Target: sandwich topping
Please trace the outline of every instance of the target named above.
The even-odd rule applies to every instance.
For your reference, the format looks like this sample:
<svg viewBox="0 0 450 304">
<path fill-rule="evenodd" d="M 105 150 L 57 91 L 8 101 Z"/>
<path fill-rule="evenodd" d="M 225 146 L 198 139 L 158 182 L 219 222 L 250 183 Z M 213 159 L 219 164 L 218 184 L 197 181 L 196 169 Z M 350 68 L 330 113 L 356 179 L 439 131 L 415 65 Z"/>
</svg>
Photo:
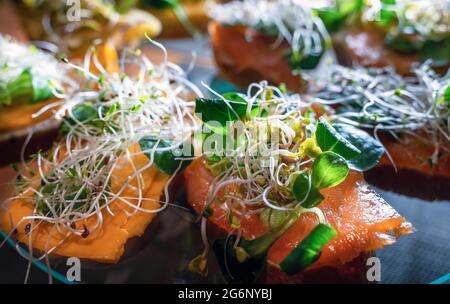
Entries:
<svg viewBox="0 0 450 304">
<path fill-rule="evenodd" d="M 115 225 L 108 218 L 124 212 L 129 218 L 138 213 L 156 213 L 168 207 L 170 197 L 168 189 L 172 176 L 182 169 L 191 156 L 185 153 L 191 151 L 190 141 L 191 133 L 197 128 L 193 113 L 194 102 L 188 101 L 195 96 L 202 96 L 198 88 L 188 81 L 184 72 L 181 68 L 165 59 L 161 64 L 154 64 L 138 51 L 125 50 L 121 62 L 123 72 L 125 67 L 138 67 L 138 73 L 132 76 L 123 73 L 106 71 L 100 63 L 95 52 L 87 52 L 83 67 L 65 61 L 70 66 L 86 76 L 86 84 L 74 94 L 61 96 L 65 101 L 56 113 L 56 118 L 61 120 L 60 136 L 49 152 L 38 152 L 31 164 L 23 164 L 17 182 L 17 195 L 11 199 L 13 206 L 33 206 L 31 214 L 21 217 L 19 222 L 12 222 L 12 232 L 27 223 L 28 228 L 23 237 L 33 243 L 33 232 L 46 235 L 39 248 L 46 253 L 52 252 L 61 244 L 51 241 L 53 236 L 62 241 L 72 235 L 84 239 L 96 234 L 100 239 L 105 233 L 100 233 L 105 225 Z M 164 194 L 160 201 L 158 190 L 151 188 L 157 180 L 153 166 L 158 168 L 162 179 L 168 181 L 162 186 Z M 120 256 L 115 254 L 112 258 L 99 255 L 106 260 L 117 260 Z M 42 231 L 46 225 L 50 225 L 51 229 Z M 182 151 L 185 141 L 188 148 Z M 98 70 L 99 74 L 94 74 L 91 70 Z M 8 215 L 7 211 L 5 217 L 7 223 Z"/>
<path fill-rule="evenodd" d="M 35 39 L 45 39 L 55 44 L 50 48 L 65 53 L 75 52 L 77 56 L 79 52 L 83 53 L 86 46 L 99 39 L 115 41 L 119 44 L 134 46 L 144 38 L 145 33 L 151 37 L 161 32 L 161 25 L 157 19 L 149 13 L 135 8 L 135 1 L 82 0 L 77 3 L 70 3 L 66 1 L 30 0 L 28 1 L 19 1 L 19 11 L 24 13 L 26 26 L 31 36 Z"/>
<path fill-rule="evenodd" d="M 223 4 L 210 4 L 208 12 L 212 19 L 222 24 L 232 26 L 244 26 L 266 35 L 272 36 L 277 38 L 274 44 L 274 47 L 285 41 L 291 47 L 288 58 L 293 68 L 298 69 L 311 69 L 315 67 L 324 53 L 330 46 L 330 38 L 322 20 L 308 7 L 293 0 L 283 0 L 279 1 L 267 0 L 256 1 L 252 0 L 248 1 L 234 1 Z"/>
<path fill-rule="evenodd" d="M 0 106 L 7 106 L 22 101 L 29 103 L 34 103 L 47 100 L 58 96 L 66 90 L 73 90 L 77 88 L 77 84 L 67 76 L 68 68 L 51 55 L 40 50 L 33 46 L 25 45 L 15 41 L 11 38 L 6 36 L 0 35 L 0 67 L 2 71 L 0 74 Z"/>
<path fill-rule="evenodd" d="M 338 186 L 348 177 L 350 170 L 363 171 L 375 166 L 384 151 L 383 147 L 365 132 L 350 130 L 343 126 L 336 128 L 331 125 L 326 118 L 327 108 L 316 107 L 306 102 L 298 95 L 287 96 L 282 89 L 262 83 L 249 86 L 247 94 L 228 93 L 215 99 L 197 99 L 196 112 L 211 132 L 206 132 L 203 147 L 205 165 L 214 177 L 209 188 L 205 207 L 202 214 L 205 219 L 212 215 L 213 210 L 220 210 L 228 219 L 230 228 L 236 231 L 237 238 L 233 236 L 233 242 L 228 238 L 218 245 L 219 250 L 218 257 L 225 273 L 231 273 L 227 265 L 235 264 L 242 268 L 265 264 L 265 258 L 272 245 L 288 231 L 304 213 L 312 213 L 318 218 L 319 224 L 300 245 L 289 254 L 280 265 L 287 274 L 293 275 L 305 269 L 315 262 L 320 255 L 322 247 L 337 234 L 334 228 L 327 224 L 327 218 L 320 208 L 320 204 L 325 198 L 321 191 Z M 258 216 L 268 232 L 252 240 L 241 238 L 250 223 L 246 222 L 248 216 Z M 198 260 L 205 257 L 205 253 L 191 264 L 192 268 L 200 272 L 194 265 L 201 265 Z M 247 281 L 249 273 L 245 271 L 244 277 L 233 279 Z M 253 268 L 251 277 L 259 271 Z"/>
<path fill-rule="evenodd" d="M 337 112 L 330 117 L 334 121 L 362 128 L 374 129 L 375 137 L 379 131 L 388 132 L 395 138 L 399 138 L 399 134 L 406 134 L 414 137 L 434 148 L 434 153 L 429 157 L 432 163 L 437 164 L 440 152 L 450 153 L 450 75 L 440 76 L 426 63 L 415 69 L 415 79 L 403 78 L 394 72 L 392 68 L 376 69 L 367 69 L 361 68 L 351 69 L 340 66 L 331 67 L 329 75 L 321 83 L 316 99 L 319 103 L 339 105 Z"/>
<path fill-rule="evenodd" d="M 363 20 L 374 22 L 386 31 L 386 35 L 385 40 L 388 46 L 399 51 L 409 53 L 414 52 L 418 52 L 422 62 L 429 58 L 433 59 L 434 66 L 445 66 L 449 64 L 450 60 L 449 56 L 450 52 L 450 1 L 446 0 L 438 1 L 421 0 L 417 1 L 407 0 L 375 0 L 370 1 L 363 14 Z"/>
</svg>

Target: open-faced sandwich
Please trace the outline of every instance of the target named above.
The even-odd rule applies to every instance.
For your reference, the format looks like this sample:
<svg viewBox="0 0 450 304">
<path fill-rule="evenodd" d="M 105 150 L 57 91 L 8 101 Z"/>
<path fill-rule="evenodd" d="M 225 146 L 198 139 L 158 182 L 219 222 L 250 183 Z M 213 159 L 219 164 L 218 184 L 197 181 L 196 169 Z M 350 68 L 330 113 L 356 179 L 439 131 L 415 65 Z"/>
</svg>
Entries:
<svg viewBox="0 0 450 304">
<path fill-rule="evenodd" d="M 128 239 L 141 235 L 157 213 L 165 209 L 170 199 L 168 188 L 176 173 L 181 171 L 186 164 L 184 160 L 192 150 L 189 140 L 196 123 L 193 113 L 195 103 L 191 98 L 202 96 L 198 89 L 187 80 L 183 71 L 176 65 L 166 60 L 159 64 L 154 64 L 139 52 L 125 51 L 119 63 L 113 49 L 88 53 L 83 66 L 66 63 L 87 77 L 80 90 L 73 94 L 61 94 L 64 103 L 55 115 L 60 121 L 59 136 L 51 149 L 37 153 L 31 161 L 18 167 L 16 194 L 1 206 L 0 229 L 28 249 L 31 258 L 46 259 L 51 255 L 76 257 L 107 263 L 117 262 L 121 257 Z M 131 66 L 138 70 L 136 74 L 128 75 L 125 71 Z M 107 54 L 101 63 L 97 53 Z"/>
<path fill-rule="evenodd" d="M 371 130 L 386 148 L 386 153 L 377 169 L 395 168 L 401 175 L 394 174 L 393 170 L 388 170 L 383 179 L 399 187 L 401 182 L 406 183 L 418 194 L 423 194 L 427 189 L 438 197 L 445 193 L 445 198 L 449 197 L 448 190 L 450 171 L 450 73 L 442 77 L 435 72 L 429 64 L 424 64 L 414 70 L 416 78 L 404 78 L 394 72 L 393 68 L 378 69 L 374 68 L 364 68 L 352 69 L 340 66 L 334 66 L 329 69 L 329 75 L 320 86 L 319 93 L 315 95 L 315 101 L 326 104 L 333 104 L 337 111 L 330 117 L 337 122 Z"/>
<path fill-rule="evenodd" d="M 450 0 L 369 0 L 363 9 L 360 20 L 349 25 L 341 32 L 334 37 L 335 49 L 341 64 L 349 65 L 354 64 L 366 67 L 376 67 L 393 66 L 400 75 L 414 75 L 413 68 L 419 64 L 431 59 L 433 68 L 445 74 L 450 63 Z"/>
<path fill-rule="evenodd" d="M 327 118 L 328 108 L 307 103 L 297 95 L 287 96 L 277 87 L 269 86 L 263 83 L 250 85 L 247 94 L 230 93 L 219 95 L 214 99 L 197 99 L 196 111 L 206 126 L 203 145 L 203 157 L 192 162 L 185 171 L 188 203 L 202 216 L 202 234 L 206 248 L 204 253 L 190 262 L 191 270 L 205 274 L 207 270 L 205 261 L 210 250 L 209 242 L 215 240 L 212 246 L 225 277 L 232 282 L 289 282 L 293 283 L 320 282 L 364 282 L 366 261 L 374 251 L 394 242 L 400 236 L 411 231 L 411 225 L 379 196 L 371 188 L 364 180 L 361 172 L 376 165 L 383 152 L 382 146 L 373 138 L 363 131 L 350 127 L 331 125 Z M 211 223 L 215 231 L 207 236 L 206 222 Z"/>
<path fill-rule="evenodd" d="M 299 91 L 305 88 L 302 79 L 302 71 L 315 68 L 327 49 L 331 46 L 331 42 L 323 22 L 309 6 L 293 0 L 262 0 L 258 1 L 249 0 L 245 1 L 234 1 L 223 4 L 213 4 L 209 7 L 208 12 L 212 20 L 209 25 L 209 32 L 211 36 L 211 42 L 217 64 L 223 77 L 240 86 L 244 87 L 253 82 L 263 80 L 276 84 L 284 83 L 290 90 Z"/>
<path fill-rule="evenodd" d="M 66 1 L 31 0 L 33 1 L 16 1 L 16 11 L 20 17 L 31 39 L 48 41 L 58 46 L 58 51 L 72 57 L 82 57 L 87 49 L 97 40 L 107 41 L 119 49 L 126 44 L 134 48 L 146 35 L 153 37 L 159 34 L 161 30 L 161 24 L 154 16 L 149 13 L 131 6 L 121 6 L 119 1 L 89 0 L 74 1 L 70 3 Z"/>
<path fill-rule="evenodd" d="M 61 93 L 65 91 L 69 92 L 75 90 L 78 84 L 69 77 L 67 67 L 53 56 L 38 49 L 33 45 L 18 42 L 9 36 L 0 35 L 0 146 L 3 151 L 9 151 L 8 155 L 3 155 L 0 164 L 4 164 L 14 161 L 18 161 L 24 141 L 30 141 L 29 135 L 35 134 L 28 149 L 34 150 L 38 147 L 43 148 L 48 141 L 48 137 L 53 137 L 58 125 L 51 117 L 51 112 L 47 109 L 57 106 Z"/>
</svg>

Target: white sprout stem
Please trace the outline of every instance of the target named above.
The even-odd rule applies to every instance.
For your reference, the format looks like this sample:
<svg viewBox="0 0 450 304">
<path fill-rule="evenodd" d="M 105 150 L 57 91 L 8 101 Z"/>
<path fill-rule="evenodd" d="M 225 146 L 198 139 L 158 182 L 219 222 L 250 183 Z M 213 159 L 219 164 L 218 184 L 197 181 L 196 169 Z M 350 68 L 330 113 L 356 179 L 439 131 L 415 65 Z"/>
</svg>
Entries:
<svg viewBox="0 0 450 304">
<path fill-rule="evenodd" d="M 329 117 L 335 121 L 363 128 L 373 128 L 375 137 L 379 131 L 408 134 L 430 134 L 423 141 L 432 143 L 435 149 L 431 158 L 436 161 L 439 150 L 448 151 L 450 147 L 450 110 L 446 104 L 441 101 L 445 90 L 450 86 L 450 77 L 440 77 L 435 73 L 427 62 L 414 70 L 417 80 L 403 78 L 394 72 L 392 68 L 376 69 L 366 69 L 362 68 L 352 69 L 339 66 L 331 66 L 329 74 L 318 79 L 317 96 L 316 102 L 326 105 L 341 105 L 342 110 L 333 114 Z M 387 151 L 387 155 L 392 163 L 392 158 Z"/>
<path fill-rule="evenodd" d="M 322 223 L 327 222 L 324 215 L 319 208 L 303 209 L 300 205 L 306 200 L 312 187 L 310 178 L 308 189 L 304 189 L 305 197 L 301 202 L 297 201 L 293 195 L 291 185 L 292 175 L 301 172 L 305 172 L 311 165 L 313 158 L 308 157 L 300 150 L 301 144 L 305 138 L 294 130 L 294 126 L 301 128 L 303 133 L 308 128 L 314 129 L 315 122 L 313 119 L 307 120 L 301 111 L 310 107 L 311 103 L 307 102 L 299 95 L 285 95 L 278 88 L 267 85 L 267 82 L 250 84 L 246 95 L 241 95 L 248 103 L 258 105 L 259 111 L 267 111 L 267 115 L 263 117 L 247 117 L 241 121 L 244 125 L 245 144 L 240 145 L 224 154 L 219 162 L 210 162 L 207 158 L 207 167 L 214 172 L 219 169 L 218 175 L 212 180 L 208 190 L 206 205 L 217 204 L 222 208 L 226 209 L 226 214 L 234 214 L 240 217 L 247 215 L 257 215 L 267 208 L 284 212 L 311 212 L 316 214 Z M 278 141 L 272 141 L 271 135 L 267 135 L 268 125 L 273 133 L 278 135 Z M 222 96 L 209 87 L 204 85 L 213 95 L 226 101 Z M 241 232 L 239 228 L 236 232 L 239 236 Z M 270 99 L 266 99 L 268 95 Z"/>
<path fill-rule="evenodd" d="M 207 11 L 209 16 L 220 23 L 227 25 L 243 25 L 263 32 L 278 35 L 272 47 L 278 46 L 284 39 L 290 46 L 294 53 L 300 52 L 305 57 L 323 52 L 330 37 L 321 19 L 313 13 L 313 11 L 308 4 L 293 0 L 248 0 L 244 1 L 231 1 L 224 4 L 208 3 Z"/>
</svg>

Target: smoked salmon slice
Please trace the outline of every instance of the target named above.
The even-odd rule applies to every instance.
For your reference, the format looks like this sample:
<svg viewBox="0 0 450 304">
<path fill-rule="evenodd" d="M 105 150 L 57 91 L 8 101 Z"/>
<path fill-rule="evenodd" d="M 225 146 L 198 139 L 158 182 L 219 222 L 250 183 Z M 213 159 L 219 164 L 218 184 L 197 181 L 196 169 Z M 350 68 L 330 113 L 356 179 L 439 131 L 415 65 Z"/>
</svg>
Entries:
<svg viewBox="0 0 450 304">
<path fill-rule="evenodd" d="M 367 67 L 379 68 L 392 66 L 399 75 L 406 76 L 413 76 L 415 67 L 420 64 L 419 56 L 415 53 L 402 53 L 388 47 L 385 42 L 385 34 L 380 29 L 373 25 L 367 25 L 362 27 L 347 29 L 338 33 L 333 36 L 333 42 L 338 61 L 341 65 L 351 66 L 353 65 Z M 448 67 L 438 68 L 438 72 L 446 73 Z"/>
<path fill-rule="evenodd" d="M 416 171 L 427 176 L 441 176 L 446 178 L 450 178 L 450 157 L 447 153 L 443 152 L 438 155 L 437 163 L 431 163 L 431 157 L 435 151 L 435 147 L 429 144 L 425 143 L 414 137 L 403 135 L 401 141 L 395 141 L 391 140 L 384 143 L 387 150 L 398 170 L 407 170 Z M 393 165 L 391 161 L 386 154 L 381 159 L 378 167 L 392 167 Z"/>
<path fill-rule="evenodd" d="M 230 81 L 244 87 L 253 82 L 258 82 L 262 80 L 267 80 L 272 83 L 277 84 L 284 83 L 288 89 L 295 91 L 301 90 L 302 86 L 302 78 L 298 75 L 294 75 L 287 58 L 290 47 L 285 41 L 275 47 L 276 38 L 262 34 L 253 29 L 242 26 L 225 26 L 213 20 L 208 27 L 212 45 L 217 63 L 224 77 Z"/>
<path fill-rule="evenodd" d="M 29 37 L 28 37 L 24 28 L 21 23 L 20 19 L 18 17 L 15 13 L 14 9 L 10 4 L 6 2 L 2 2 L 0 5 L 0 32 L 3 34 L 7 34 L 24 43 L 29 42 Z"/>
<path fill-rule="evenodd" d="M 100 230 L 95 233 L 90 233 L 98 223 L 98 216 L 91 216 L 85 220 L 73 223 L 77 229 L 84 227 L 87 235 L 83 236 L 73 234 L 69 234 L 67 230 L 57 230 L 55 226 L 47 222 L 37 220 L 31 225 L 29 220 L 23 219 L 33 214 L 35 206 L 32 200 L 23 198 L 12 201 L 0 213 L 0 229 L 7 233 L 13 232 L 12 236 L 18 241 L 26 246 L 30 243 L 32 247 L 44 253 L 54 249 L 49 253 L 61 256 L 72 256 L 104 263 L 117 263 L 124 252 L 125 245 L 128 239 L 140 236 L 144 233 L 145 229 L 152 221 L 157 213 L 151 211 L 160 208 L 160 200 L 169 176 L 152 167 L 142 172 L 142 179 L 146 182 L 142 188 L 144 199 L 141 206 L 145 211 L 136 211 L 130 206 L 119 200 L 112 201 L 108 206 L 110 210 L 102 209 L 103 224 Z M 149 160 L 144 154 L 135 154 L 130 161 L 122 161 L 113 172 L 111 187 L 111 192 L 116 193 L 134 172 L 133 166 L 143 167 L 148 164 Z M 137 197 L 137 178 L 135 178 L 123 192 L 121 197 Z M 135 152 L 140 152 L 140 147 L 129 149 Z M 137 204 L 137 199 L 128 199 L 132 204 Z M 134 213 L 130 215 L 126 213 Z"/>
<path fill-rule="evenodd" d="M 382 32 L 374 26 L 367 26 L 362 29 L 352 29 L 335 35 L 334 40 L 334 46 L 339 62 L 345 65 L 356 65 L 366 67 L 373 67 L 378 68 L 392 66 L 399 74 L 410 77 L 413 73 L 412 69 L 414 65 L 419 64 L 419 57 L 415 54 L 403 54 L 389 48 L 385 45 L 383 32 Z"/>
<path fill-rule="evenodd" d="M 341 184 L 333 188 L 328 188 L 323 191 L 325 198 L 319 206 L 325 215 L 328 222 L 337 232 L 337 236 L 325 246 L 319 260 L 308 269 L 318 269 L 324 267 L 331 267 L 338 268 L 356 259 L 362 255 L 367 254 L 393 243 L 399 236 L 412 232 L 412 225 L 401 216 L 365 182 L 361 173 L 351 172 L 346 180 Z M 196 211 L 200 213 L 204 210 L 207 199 L 209 188 L 214 182 L 214 177 L 206 167 L 203 159 L 196 159 L 184 172 L 188 201 Z M 303 214 L 300 218 L 271 248 L 268 254 L 268 263 L 277 267 L 299 242 L 305 238 L 314 227 L 318 225 L 318 219 L 312 214 Z M 267 232 L 267 228 L 263 224 L 258 215 L 248 214 L 241 219 L 242 236 L 246 239 L 251 240 Z M 226 216 L 226 211 L 218 204 L 214 203 L 209 207 L 213 208 L 213 213 L 208 219 L 215 225 L 227 232 L 233 232 Z"/>
</svg>

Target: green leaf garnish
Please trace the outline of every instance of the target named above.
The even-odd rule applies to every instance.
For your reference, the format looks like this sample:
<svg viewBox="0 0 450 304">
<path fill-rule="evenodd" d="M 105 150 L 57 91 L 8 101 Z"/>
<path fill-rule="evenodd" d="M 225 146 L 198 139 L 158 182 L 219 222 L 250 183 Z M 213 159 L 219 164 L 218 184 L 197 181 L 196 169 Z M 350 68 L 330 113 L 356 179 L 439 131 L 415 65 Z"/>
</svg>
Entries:
<svg viewBox="0 0 450 304">
<path fill-rule="evenodd" d="M 381 158 L 385 151 L 383 146 L 381 143 L 364 131 L 355 127 L 349 125 L 345 125 L 335 124 L 334 127 L 346 140 L 359 149 L 361 153 L 352 159 L 346 160 L 350 168 L 357 171 L 366 171 L 376 166 Z"/>
<path fill-rule="evenodd" d="M 160 9 L 171 8 L 173 8 L 181 4 L 179 0 L 143 0 L 142 3 L 144 6 L 148 7 L 152 7 Z"/>
<path fill-rule="evenodd" d="M 27 102 L 30 103 L 34 103 L 47 100 L 54 96 L 49 85 L 49 83 L 48 79 L 41 77 L 37 75 L 33 75 L 32 78 L 32 83 L 33 91 L 32 98 Z"/>
<path fill-rule="evenodd" d="M 440 104 L 450 105 L 450 85 L 446 87 L 443 94 L 442 95 L 437 101 L 437 106 L 442 105 Z"/>
<path fill-rule="evenodd" d="M 214 213 L 214 209 L 212 208 L 210 207 L 212 206 L 208 206 L 203 210 L 202 215 L 203 217 L 207 218 L 211 217 Z"/>
<path fill-rule="evenodd" d="M 174 148 L 170 150 L 164 149 L 172 146 L 174 144 L 172 142 L 165 140 L 158 139 L 153 137 L 145 137 L 139 141 L 142 151 L 151 159 L 153 154 L 153 164 L 161 171 L 169 175 L 173 175 L 179 169 L 180 171 L 186 167 L 191 161 L 189 158 L 193 156 L 193 150 L 191 145 L 189 143 L 189 148 L 192 156 L 186 157 L 183 155 L 179 156 L 175 155 L 184 148 L 182 143 L 179 147 Z"/>
<path fill-rule="evenodd" d="M 319 63 L 325 52 L 324 50 L 323 52 L 319 53 L 312 53 L 307 56 L 302 56 L 300 52 L 291 52 L 288 58 L 290 66 L 291 66 L 293 70 L 310 70 L 316 68 Z"/>
<path fill-rule="evenodd" d="M 386 27 L 393 24 L 397 21 L 397 15 L 395 11 L 389 7 L 385 6 L 388 5 L 393 6 L 396 4 L 396 0 L 381 0 L 382 5 L 386 5 L 380 9 L 379 17 L 379 21 L 378 19 L 376 23 L 383 27 Z"/>
<path fill-rule="evenodd" d="M 196 101 L 196 113 L 207 126 L 214 132 L 218 134 L 226 134 L 226 123 L 234 121 L 244 118 L 247 113 L 248 102 L 236 93 L 223 94 L 231 99 L 226 102 L 221 99 L 214 99 L 198 98 Z M 252 105 L 252 109 L 256 109 L 256 105 Z"/>
<path fill-rule="evenodd" d="M 310 182 L 310 176 L 305 172 L 298 175 L 295 179 L 292 190 L 295 197 L 298 202 L 302 202 L 302 207 L 307 208 L 311 208 L 317 206 L 324 198 L 318 189 L 312 185 L 312 182 Z"/>
<path fill-rule="evenodd" d="M 23 101 L 31 104 L 47 100 L 53 96 L 51 89 L 49 85 L 49 80 L 38 75 L 33 75 L 31 69 L 26 69 L 14 80 L 10 82 L 4 86 L 0 86 L 0 104 L 8 105 L 12 103 Z"/>
<path fill-rule="evenodd" d="M 355 13 L 360 11 L 364 5 L 364 0 L 336 0 L 334 6 L 330 6 L 318 9 L 316 9 L 318 15 L 324 23 L 328 31 L 332 32 L 338 30 L 348 17 Z"/>
<path fill-rule="evenodd" d="M 113 115 L 118 109 L 119 108 L 119 104 L 117 103 L 115 103 L 111 105 L 108 109 L 106 115 L 109 116 Z"/>
<path fill-rule="evenodd" d="M 93 193 L 86 188 L 82 189 L 81 185 L 75 183 L 69 186 L 68 190 L 64 197 L 64 201 L 55 201 L 51 202 L 52 207 L 55 213 L 59 214 L 64 211 L 65 208 L 67 208 L 67 202 L 73 200 L 78 201 L 73 204 L 73 211 L 78 211 L 85 206 L 85 200 Z M 41 215 L 48 216 L 52 212 L 47 204 L 40 196 L 36 196 L 35 206 L 37 210 Z M 49 194 L 53 192 L 58 190 L 59 185 L 55 182 L 51 183 L 47 183 L 40 187 L 39 192 L 44 195 Z M 101 199 L 100 203 L 102 204 L 105 202 Z"/>
<path fill-rule="evenodd" d="M 419 55 L 421 62 L 431 59 L 433 67 L 444 67 L 450 64 L 450 38 L 440 41 L 427 40 L 419 51 Z"/>
<path fill-rule="evenodd" d="M 303 271 L 316 261 L 318 260 L 322 252 L 322 248 L 337 235 L 337 232 L 330 226 L 324 224 L 320 224 L 312 230 L 308 236 L 304 238 L 286 258 L 280 264 L 281 269 L 286 273 L 291 276 Z"/>
<path fill-rule="evenodd" d="M 385 38 L 385 43 L 391 48 L 404 53 L 412 53 L 417 51 L 420 46 L 415 41 L 411 40 L 411 38 L 406 35 L 397 35 L 399 34 L 394 35 L 390 33 L 388 33 Z"/>
<path fill-rule="evenodd" d="M 318 144 L 322 151 L 332 151 L 349 160 L 359 155 L 361 152 L 360 150 L 347 140 L 334 128 L 326 121 L 324 117 L 321 117 L 317 123 L 316 134 L 316 140 Z"/>
<path fill-rule="evenodd" d="M 92 102 L 84 102 L 75 108 L 72 112 L 72 117 L 66 118 L 60 128 L 60 134 L 66 134 L 69 130 L 70 126 L 74 126 L 77 124 L 92 126 L 102 131 L 105 126 L 105 122 L 99 118 L 98 114 L 98 106 L 93 104 Z"/>
<path fill-rule="evenodd" d="M 219 265 L 226 278 L 229 282 L 250 283 L 256 281 L 262 273 L 266 264 L 266 257 L 269 250 L 274 243 L 297 221 L 301 214 L 301 211 L 297 210 L 286 212 L 285 222 L 277 228 L 272 230 L 265 234 L 253 240 L 246 240 L 242 237 L 235 249 L 236 239 L 235 235 L 231 235 L 224 239 L 220 239 L 215 242 L 213 246 Z M 236 248 L 239 250 L 236 252 Z"/>
<path fill-rule="evenodd" d="M 331 151 L 327 151 L 319 155 L 314 161 L 312 168 L 312 185 L 318 189 L 333 187 L 339 184 L 344 181 L 347 176 L 349 172 L 349 168 L 345 159 L 341 156 Z"/>
</svg>

